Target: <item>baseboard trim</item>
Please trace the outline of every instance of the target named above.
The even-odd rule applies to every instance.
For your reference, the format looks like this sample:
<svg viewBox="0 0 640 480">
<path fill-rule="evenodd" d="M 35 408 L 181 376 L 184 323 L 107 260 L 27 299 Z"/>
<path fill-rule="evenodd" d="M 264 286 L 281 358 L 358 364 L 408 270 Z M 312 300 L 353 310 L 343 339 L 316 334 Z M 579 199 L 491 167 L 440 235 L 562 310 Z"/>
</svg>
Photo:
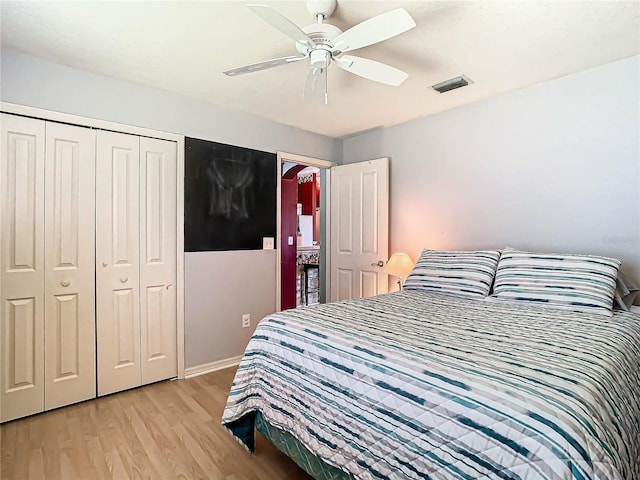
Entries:
<svg viewBox="0 0 640 480">
<path fill-rule="evenodd" d="M 237 356 L 193 367 L 185 368 L 185 379 L 186 379 L 220 370 L 239 365 L 242 356 Z"/>
</svg>

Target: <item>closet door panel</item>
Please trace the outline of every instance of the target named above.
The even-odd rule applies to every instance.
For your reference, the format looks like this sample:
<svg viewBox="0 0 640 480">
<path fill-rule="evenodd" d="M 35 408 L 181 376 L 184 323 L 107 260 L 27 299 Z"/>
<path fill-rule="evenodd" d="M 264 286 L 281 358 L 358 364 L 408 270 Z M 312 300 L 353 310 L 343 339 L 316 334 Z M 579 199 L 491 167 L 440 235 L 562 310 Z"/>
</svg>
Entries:
<svg viewBox="0 0 640 480">
<path fill-rule="evenodd" d="M 96 287 L 98 386 L 98 395 L 103 395 L 141 385 L 140 350 L 139 273 L 139 137 L 98 130 L 97 137 L 96 189 Z"/>
<path fill-rule="evenodd" d="M 140 168 L 140 234 L 141 342 L 142 384 L 177 376 L 176 343 L 176 292 L 175 288 L 176 272 L 176 143 L 157 139 L 140 138 L 141 161 Z"/>
<path fill-rule="evenodd" d="M 96 397 L 95 339 L 95 131 L 91 129 L 47 122 L 46 130 L 45 185 L 45 367 L 45 410 Z"/>
<path fill-rule="evenodd" d="M 1 303 L 0 318 L 1 354 L 0 367 L 0 421 L 6 421 L 44 410 L 44 400 L 44 203 L 45 121 L 3 114 L 1 118 L 0 191 L 0 299 Z"/>
</svg>

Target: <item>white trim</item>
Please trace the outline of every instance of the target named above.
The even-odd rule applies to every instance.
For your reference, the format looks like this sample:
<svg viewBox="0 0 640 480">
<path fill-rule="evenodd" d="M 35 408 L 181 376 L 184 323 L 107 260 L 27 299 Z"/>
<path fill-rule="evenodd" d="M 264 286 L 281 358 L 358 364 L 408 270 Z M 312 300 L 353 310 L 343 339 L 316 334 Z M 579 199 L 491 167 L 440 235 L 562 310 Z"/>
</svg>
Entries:
<svg viewBox="0 0 640 480">
<path fill-rule="evenodd" d="M 177 348 L 176 352 L 177 358 L 177 377 L 182 380 L 185 376 L 185 337 L 184 333 L 185 315 L 185 287 L 184 256 L 184 175 L 185 168 L 184 157 L 185 150 L 184 143 L 184 136 L 179 136 L 177 143 L 177 150 L 176 192 L 177 198 L 176 206 L 177 224 L 176 252 L 177 250 L 176 267 L 176 334 Z"/>
<path fill-rule="evenodd" d="M 275 311 L 277 312 L 281 311 L 281 248 L 280 246 L 282 241 L 281 236 L 282 235 L 281 228 L 281 183 L 282 175 L 283 153 L 278 151 L 277 154 L 277 159 L 276 166 L 277 170 L 276 175 L 277 179 L 276 204 L 277 217 L 276 234 L 276 241 L 274 246 L 276 250 L 276 294 Z"/>
<path fill-rule="evenodd" d="M 326 212 L 325 217 L 326 221 L 325 230 L 325 237 L 323 240 L 325 243 L 325 300 L 328 304 L 331 300 L 331 196 L 331 189 L 332 169 L 328 168 L 326 171 L 325 190 L 325 198 Z"/>
<path fill-rule="evenodd" d="M 336 162 L 325 160 L 315 158 L 281 151 L 277 151 L 278 159 L 282 158 L 284 161 L 288 161 L 293 163 L 316 167 L 321 168 L 330 168 L 335 166 L 338 164 Z"/>
<path fill-rule="evenodd" d="M 131 134 L 148 137 L 177 141 L 181 138 L 184 139 L 183 135 L 160 131 L 139 127 L 75 115 L 47 110 L 4 102 L 0 102 L 0 110 L 5 113 L 70 124 L 123 133 Z"/>
<path fill-rule="evenodd" d="M 329 286 L 329 277 L 326 272 L 329 272 L 330 252 L 329 246 L 330 232 L 330 205 L 329 201 L 330 177 L 329 173 L 331 168 L 337 166 L 336 162 L 329 161 L 281 151 L 277 151 L 277 222 L 276 262 L 276 312 L 281 311 L 281 250 L 280 246 L 281 242 L 281 191 L 282 163 L 288 162 L 327 169 L 327 177 L 325 197 L 327 202 L 325 237 L 322 241 L 325 245 L 326 264 L 325 281 L 328 290 Z"/>
<path fill-rule="evenodd" d="M 237 366 L 242 358 L 242 356 L 238 356 L 230 358 L 208 363 L 201 365 L 193 367 L 186 368 L 184 372 L 185 374 L 184 379 L 188 379 L 197 376 L 232 367 Z"/>
<path fill-rule="evenodd" d="M 184 219 L 184 135 L 165 132 L 69 114 L 4 102 L 0 102 L 0 111 L 4 113 L 30 117 L 49 121 L 53 121 L 128 134 L 167 140 L 176 142 L 177 153 L 176 192 L 177 197 L 176 208 L 177 231 L 176 246 L 176 305 L 177 377 L 181 379 L 185 377 L 184 353 Z"/>
</svg>

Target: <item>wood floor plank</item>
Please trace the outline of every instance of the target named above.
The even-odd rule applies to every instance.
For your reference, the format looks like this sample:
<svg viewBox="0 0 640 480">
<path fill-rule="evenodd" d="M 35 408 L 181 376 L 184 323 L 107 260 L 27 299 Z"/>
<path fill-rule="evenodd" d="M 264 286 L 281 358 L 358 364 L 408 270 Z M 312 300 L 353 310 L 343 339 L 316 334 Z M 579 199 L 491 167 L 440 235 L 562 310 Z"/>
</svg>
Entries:
<svg viewBox="0 0 640 480">
<path fill-rule="evenodd" d="M 235 374 L 235 367 L 186 380 L 163 382 L 115 394 L 0 425 L 0 477 L 5 480 L 45 479 L 80 480 L 178 479 L 189 480 L 312 480 L 304 472 L 266 440 L 258 435 L 256 455 L 247 453 L 220 424 L 226 398 Z"/>
<path fill-rule="evenodd" d="M 107 480 L 111 478 L 110 472 L 108 466 L 104 453 L 101 448 L 100 442 L 97 437 L 93 437 L 86 442 L 85 446 L 92 465 L 93 478 L 96 480 Z"/>
<path fill-rule="evenodd" d="M 147 457 L 157 472 L 170 471 L 171 468 L 163 453 L 155 443 L 138 409 L 133 405 L 130 412 L 131 420 L 131 424 L 140 442 L 143 446 Z"/>
<path fill-rule="evenodd" d="M 89 455 L 90 452 L 86 445 L 87 440 L 86 431 L 83 420 L 83 410 L 76 410 L 76 415 L 65 416 L 67 431 L 70 433 L 71 441 L 67 450 L 69 458 L 73 459 L 73 464 L 80 477 L 95 476 L 91 459 Z"/>
<path fill-rule="evenodd" d="M 42 450 L 38 448 L 39 449 L 32 449 L 29 453 L 29 479 L 38 480 L 45 479 L 43 454 Z"/>
<path fill-rule="evenodd" d="M 16 435 L 18 430 L 13 423 L 9 423 L 6 428 L 0 430 L 0 478 L 7 478 L 13 475 L 14 461 L 15 447 L 17 443 L 17 439 Z"/>
<path fill-rule="evenodd" d="M 175 392 L 188 407 L 189 407 L 190 411 L 189 415 L 195 414 L 199 419 L 203 421 L 207 421 L 211 419 L 210 413 L 205 410 L 192 396 L 198 392 L 194 390 L 192 394 L 188 394 L 188 390 L 183 388 L 182 384 L 186 383 L 188 382 L 175 382 Z"/>
<path fill-rule="evenodd" d="M 115 479 L 127 479 L 131 478 L 128 473 L 120 456 L 117 450 L 113 450 L 105 453 L 105 460 L 107 464 L 110 476 L 110 478 Z"/>
<path fill-rule="evenodd" d="M 173 427 L 176 434 L 181 438 L 185 445 L 190 451 L 193 458 L 206 475 L 206 478 L 222 478 L 223 474 L 212 457 L 205 451 L 197 440 L 185 426 L 185 424 L 180 424 Z"/>
<path fill-rule="evenodd" d="M 18 429 L 16 433 L 16 442 L 14 446 L 14 472 L 15 478 L 29 478 L 28 471 L 28 457 L 30 456 L 24 454 L 24 452 L 29 452 L 31 447 L 29 439 L 29 424 L 27 423 L 24 429 Z"/>
</svg>

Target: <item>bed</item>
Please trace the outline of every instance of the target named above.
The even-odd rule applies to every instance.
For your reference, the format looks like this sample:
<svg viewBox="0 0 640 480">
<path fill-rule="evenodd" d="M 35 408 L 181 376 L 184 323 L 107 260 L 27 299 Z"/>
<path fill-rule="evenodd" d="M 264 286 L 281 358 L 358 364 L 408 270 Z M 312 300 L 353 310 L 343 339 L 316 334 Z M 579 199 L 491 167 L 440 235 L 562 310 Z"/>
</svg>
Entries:
<svg viewBox="0 0 640 480">
<path fill-rule="evenodd" d="M 260 321 L 240 363 L 221 422 L 246 449 L 253 452 L 256 428 L 316 479 L 613 479 L 640 480 L 640 315 L 618 311 L 612 316 L 542 308 L 524 303 L 489 301 L 485 298 L 469 298 L 423 290 L 406 290 L 375 297 L 297 309 L 271 315 Z"/>
</svg>

